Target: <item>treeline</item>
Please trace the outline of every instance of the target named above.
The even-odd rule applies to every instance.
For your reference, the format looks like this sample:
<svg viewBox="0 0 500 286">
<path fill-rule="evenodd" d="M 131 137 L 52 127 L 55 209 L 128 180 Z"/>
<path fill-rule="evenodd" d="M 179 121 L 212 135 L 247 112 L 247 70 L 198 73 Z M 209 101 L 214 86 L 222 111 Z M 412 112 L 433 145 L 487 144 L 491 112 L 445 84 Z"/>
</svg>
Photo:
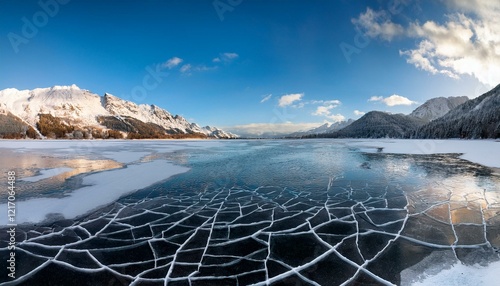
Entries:
<svg viewBox="0 0 500 286">
<path fill-rule="evenodd" d="M 25 123 L 20 119 L 10 114 L 0 114 L 0 138 L 7 139 L 19 139 L 32 138 L 34 139 L 38 137 L 38 135 L 34 128 L 30 126 Z"/>
<path fill-rule="evenodd" d="M 70 124 L 66 123 L 59 118 L 53 116 L 49 114 L 39 114 L 39 120 L 36 125 L 37 128 L 43 136 L 52 139 L 119 139 L 123 138 L 123 134 L 121 132 L 114 130 L 103 130 L 99 128 L 91 127 L 76 127 Z"/>
<path fill-rule="evenodd" d="M 137 133 L 129 132 L 131 133 L 127 133 L 127 139 L 208 139 L 207 135 L 200 133 L 177 134 L 157 134 L 153 136 L 147 136 Z"/>
<path fill-rule="evenodd" d="M 181 130 L 174 128 L 170 129 L 166 129 L 157 124 L 148 122 L 146 123 L 134 118 L 126 116 L 118 118 L 113 116 L 98 116 L 98 122 L 105 127 L 121 131 L 127 134 L 127 139 L 196 139 L 204 139 L 208 138 L 207 135 L 200 133 L 185 133 Z"/>
<path fill-rule="evenodd" d="M 50 114 L 39 114 L 39 119 L 36 125 L 39 133 L 32 127 L 25 123 L 20 119 L 10 114 L 6 115 L 0 113 L 0 138 L 9 139 L 40 138 L 40 134 L 45 137 L 51 139 L 121 139 L 125 138 L 130 139 L 207 139 L 207 135 L 200 133 L 191 133 L 185 134 L 181 130 L 175 129 L 167 130 L 157 124 L 151 123 L 145 123 L 134 118 L 128 117 L 121 119 L 111 116 L 98 118 L 99 122 L 103 125 L 108 128 L 107 130 L 95 127 L 79 127 L 68 123 L 61 119 Z"/>
</svg>

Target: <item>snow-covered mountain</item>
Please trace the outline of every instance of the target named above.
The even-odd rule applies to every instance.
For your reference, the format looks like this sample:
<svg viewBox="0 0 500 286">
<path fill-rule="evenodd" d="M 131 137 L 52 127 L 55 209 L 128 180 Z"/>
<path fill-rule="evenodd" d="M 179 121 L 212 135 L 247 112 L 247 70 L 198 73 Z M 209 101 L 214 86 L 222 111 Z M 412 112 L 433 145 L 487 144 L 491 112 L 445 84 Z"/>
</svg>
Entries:
<svg viewBox="0 0 500 286">
<path fill-rule="evenodd" d="M 0 113 L 14 115 L 30 126 L 36 129 L 40 118 L 39 114 L 49 114 L 65 125 L 80 128 L 84 127 L 106 129 L 116 129 L 106 123 L 117 120 L 129 126 L 132 119 L 135 124 L 128 131 L 140 132 L 141 126 L 147 126 L 165 134 L 202 134 L 214 138 L 236 138 L 237 136 L 214 127 L 201 127 L 195 123 L 191 123 L 179 115 L 172 115 L 167 111 L 155 105 L 137 104 L 119 98 L 107 93 L 103 96 L 98 95 L 74 85 L 70 86 L 56 86 L 49 88 L 39 88 L 32 90 L 19 90 L 12 88 L 0 91 Z M 119 128 L 118 131 L 127 131 Z"/>
<path fill-rule="evenodd" d="M 447 97 L 449 98 L 441 97 L 433 98 L 427 101 L 423 104 L 414 110 L 409 116 L 422 119 L 428 121 L 434 120 L 443 116 L 451 110 L 464 103 L 470 99 L 466 96 L 461 96 L 459 97 Z"/>
<path fill-rule="evenodd" d="M 325 123 L 322 125 L 316 128 L 301 132 L 297 132 L 293 133 L 286 137 L 300 137 L 309 135 L 320 134 L 324 134 L 331 133 L 346 127 L 348 126 L 356 120 L 350 119 L 346 120 L 348 121 L 343 121 L 332 123 Z"/>
<path fill-rule="evenodd" d="M 413 136 L 419 138 L 471 138 L 475 139 L 480 138 L 500 138 L 500 83 L 495 88 L 476 98 L 467 101 L 451 110 L 443 116 L 424 125 L 414 132 Z"/>
</svg>

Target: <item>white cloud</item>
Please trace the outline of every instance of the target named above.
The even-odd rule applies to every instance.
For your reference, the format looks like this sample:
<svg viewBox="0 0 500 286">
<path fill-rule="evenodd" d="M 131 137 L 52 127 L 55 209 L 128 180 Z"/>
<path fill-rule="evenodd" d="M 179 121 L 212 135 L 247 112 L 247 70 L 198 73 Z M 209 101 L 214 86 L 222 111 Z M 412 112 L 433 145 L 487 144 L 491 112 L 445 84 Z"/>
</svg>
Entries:
<svg viewBox="0 0 500 286">
<path fill-rule="evenodd" d="M 304 95 L 303 93 L 298 93 L 294 94 L 289 94 L 281 96 L 279 100 L 279 105 L 280 107 L 284 107 L 292 104 L 297 101 L 300 101 Z"/>
<path fill-rule="evenodd" d="M 434 73 L 438 72 L 447 76 L 456 78 L 460 75 L 471 75 L 484 84 L 495 87 L 500 81 L 500 16 L 500 1 L 454 1 L 455 7 L 471 14 L 470 16 L 462 13 L 455 13 L 447 16 L 447 22 L 440 24 L 433 21 L 428 21 L 421 25 L 417 23 L 412 24 L 409 31 L 413 37 L 422 39 L 420 43 L 427 42 L 424 47 L 421 43 L 418 49 L 413 49 L 401 52 L 408 57 L 407 61 L 417 67 Z M 411 60 L 417 56 L 427 59 L 433 66 L 435 71 L 422 68 Z"/>
<path fill-rule="evenodd" d="M 329 115 L 330 113 L 330 109 L 334 108 L 332 107 L 334 106 L 319 106 L 313 114 L 314 115 L 320 116 Z"/>
<path fill-rule="evenodd" d="M 463 75 L 469 75 L 476 78 L 480 82 L 491 87 L 500 84 L 500 0 L 452 0 L 443 2 L 449 10 L 443 21 L 429 20 L 423 23 L 416 21 L 408 21 L 406 27 L 391 21 L 389 13 L 384 11 L 374 11 L 369 8 L 357 18 L 352 20 L 353 24 L 369 37 L 390 41 L 397 36 L 404 36 L 416 39 L 416 46 L 400 51 L 400 55 L 405 57 L 407 62 L 417 68 L 433 74 L 439 74 L 456 79 Z"/>
<path fill-rule="evenodd" d="M 180 71 L 183 73 L 185 73 L 190 71 L 192 67 L 191 64 L 186 64 L 184 65 L 180 68 Z"/>
<path fill-rule="evenodd" d="M 417 104 L 417 102 L 411 100 L 405 97 L 398 95 L 394 94 L 390 96 L 385 98 L 381 96 L 373 96 L 367 101 L 380 101 L 384 103 L 388 106 L 406 105 L 410 105 Z"/>
<path fill-rule="evenodd" d="M 262 103 L 268 101 L 272 96 L 272 94 L 270 94 L 266 96 L 259 102 Z"/>
<path fill-rule="evenodd" d="M 399 36 L 404 34 L 404 28 L 399 24 L 393 23 L 390 19 L 390 14 L 385 11 L 374 11 L 368 7 L 366 12 L 361 14 L 357 19 L 352 19 L 352 23 L 359 29 L 365 33 L 368 36 L 372 38 L 380 38 L 387 41 L 391 41 L 394 37 Z"/>
<path fill-rule="evenodd" d="M 357 116 L 361 116 L 365 114 L 365 112 L 357 110 L 354 110 L 353 113 Z"/>
<path fill-rule="evenodd" d="M 176 57 L 172 57 L 172 58 L 163 63 L 162 66 L 164 68 L 172 69 L 173 68 L 180 64 L 183 60 L 180 58 Z"/>
<path fill-rule="evenodd" d="M 222 60 L 218 57 L 217 57 L 213 59 L 212 58 L 212 62 L 217 63 L 221 61 Z"/>
<path fill-rule="evenodd" d="M 338 100 L 332 100 L 328 101 L 322 101 L 327 105 L 318 106 L 315 111 L 311 114 L 317 116 L 322 116 L 331 120 L 334 122 L 344 121 L 345 119 L 344 115 L 338 114 L 332 114 L 331 110 L 335 108 L 341 104 L 342 103 Z"/>
<path fill-rule="evenodd" d="M 334 122 L 338 122 L 345 121 L 346 118 L 343 115 L 339 114 L 330 114 L 325 117 L 333 121 Z"/>
<path fill-rule="evenodd" d="M 247 136 L 278 135 L 282 135 L 289 134 L 295 132 L 309 130 L 318 127 L 321 123 L 296 123 L 286 122 L 284 123 L 254 123 L 242 125 L 238 125 L 229 127 L 224 127 L 224 129 L 239 135 Z"/>
</svg>

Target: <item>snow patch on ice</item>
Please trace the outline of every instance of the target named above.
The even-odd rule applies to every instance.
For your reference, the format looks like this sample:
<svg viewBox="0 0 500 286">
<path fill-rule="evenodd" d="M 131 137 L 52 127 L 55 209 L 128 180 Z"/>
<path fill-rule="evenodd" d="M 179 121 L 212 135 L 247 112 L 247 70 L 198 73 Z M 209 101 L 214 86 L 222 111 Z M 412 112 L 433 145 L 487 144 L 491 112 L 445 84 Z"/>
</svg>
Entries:
<svg viewBox="0 0 500 286">
<path fill-rule="evenodd" d="M 39 175 L 19 179 L 20 181 L 35 182 L 48 178 L 53 177 L 66 172 L 73 170 L 72 168 L 62 167 L 58 168 L 56 168 L 41 170 Z"/>
<path fill-rule="evenodd" d="M 60 214 L 67 219 L 72 219 L 97 208 L 111 203 L 123 196 L 161 181 L 165 180 L 174 175 L 189 171 L 186 167 L 178 166 L 163 160 L 159 160 L 141 164 L 129 165 L 125 168 L 97 173 L 89 175 L 83 178 L 83 185 L 88 185 L 70 193 L 67 197 L 61 198 L 39 198 L 16 202 L 16 223 L 36 223 L 45 220 L 48 214 Z M 0 217 L 0 225 L 7 225 L 7 216 Z M 7 204 L 0 204 L 0 209 L 7 209 Z"/>
<path fill-rule="evenodd" d="M 129 163 L 137 161 L 142 158 L 152 153 L 150 152 L 128 152 L 118 151 L 116 152 L 108 152 L 102 153 L 102 156 L 111 159 L 120 163 Z"/>
</svg>

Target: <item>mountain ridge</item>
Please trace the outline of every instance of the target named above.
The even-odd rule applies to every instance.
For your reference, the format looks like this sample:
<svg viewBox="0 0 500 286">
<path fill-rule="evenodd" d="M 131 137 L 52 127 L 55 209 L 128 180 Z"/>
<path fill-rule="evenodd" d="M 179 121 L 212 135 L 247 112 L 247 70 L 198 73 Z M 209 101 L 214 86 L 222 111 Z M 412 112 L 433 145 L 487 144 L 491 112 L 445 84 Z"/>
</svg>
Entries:
<svg viewBox="0 0 500 286">
<path fill-rule="evenodd" d="M 190 123 L 180 115 L 173 115 L 166 110 L 155 105 L 139 104 L 125 100 L 108 93 L 101 96 L 74 85 L 68 86 L 55 86 L 47 88 L 38 88 L 31 90 L 18 90 L 14 88 L 5 89 L 0 91 L 0 108 L 5 114 L 9 113 L 27 123 L 30 127 L 37 129 L 41 114 L 48 114 L 59 119 L 60 124 L 70 126 L 74 129 L 103 130 L 113 129 L 104 125 L 97 118 L 102 117 L 115 117 L 120 120 L 133 118 L 141 122 L 134 121 L 137 125 L 129 132 L 142 133 L 141 138 L 148 138 L 147 134 L 159 137 L 174 135 L 181 138 L 183 134 L 193 137 L 197 134 L 201 137 L 216 138 L 234 138 L 238 136 L 211 126 L 201 127 L 195 123 Z M 156 129 L 156 134 L 151 133 L 150 128 Z M 146 128 L 148 132 L 143 132 L 142 127 Z M 47 117 L 47 121 L 54 120 Z M 152 126 L 157 125 L 160 129 Z"/>
<path fill-rule="evenodd" d="M 402 138 L 419 126 L 420 126 L 426 123 L 421 119 L 410 117 L 403 114 L 390 114 L 386 112 L 378 111 L 369 111 L 360 118 L 347 126 L 331 133 L 315 134 L 304 136 L 306 138 L 382 138 L 386 137 L 395 138 Z"/>
<path fill-rule="evenodd" d="M 409 116 L 426 120 L 427 121 L 432 121 L 441 117 L 448 113 L 449 111 L 466 102 L 466 101 L 470 99 L 466 96 L 459 96 L 455 97 L 438 97 L 427 100 L 426 102 L 418 107 L 409 114 Z"/>
<path fill-rule="evenodd" d="M 439 97 L 428 100 L 408 115 L 400 114 L 391 114 L 379 111 L 370 111 L 346 127 L 330 133 L 310 134 L 302 138 L 380 138 L 384 137 L 401 138 L 441 139 L 450 138 L 468 138 L 472 139 L 483 138 L 500 138 L 500 84 L 477 98 L 469 99 L 465 96 L 444 98 Z"/>
</svg>

